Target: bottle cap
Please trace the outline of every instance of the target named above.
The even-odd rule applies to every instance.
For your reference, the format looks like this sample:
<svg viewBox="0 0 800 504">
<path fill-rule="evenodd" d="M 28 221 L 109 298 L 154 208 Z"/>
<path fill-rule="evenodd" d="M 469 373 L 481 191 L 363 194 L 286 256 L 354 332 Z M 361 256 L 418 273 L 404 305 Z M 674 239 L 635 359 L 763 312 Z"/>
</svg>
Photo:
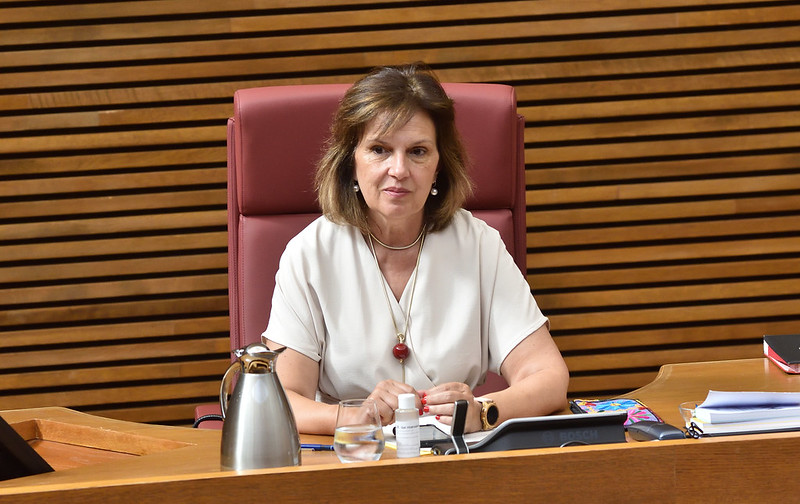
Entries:
<svg viewBox="0 0 800 504">
<path fill-rule="evenodd" d="M 398 409 L 416 409 L 416 405 L 415 400 L 417 395 L 412 393 L 408 393 L 406 394 L 402 394 L 398 395 Z"/>
</svg>

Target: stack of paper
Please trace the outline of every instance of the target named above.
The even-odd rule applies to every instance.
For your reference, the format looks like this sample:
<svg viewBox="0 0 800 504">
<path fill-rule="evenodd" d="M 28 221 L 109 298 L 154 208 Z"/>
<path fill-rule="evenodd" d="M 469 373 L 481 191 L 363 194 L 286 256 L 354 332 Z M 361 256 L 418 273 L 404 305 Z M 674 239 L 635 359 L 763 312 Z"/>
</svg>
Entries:
<svg viewBox="0 0 800 504">
<path fill-rule="evenodd" d="M 687 428 L 694 429 L 703 435 L 710 435 L 792 430 L 800 430 L 800 393 L 788 392 L 731 392 L 709 391 L 706 400 L 695 408 L 693 417 L 687 424 Z"/>
</svg>

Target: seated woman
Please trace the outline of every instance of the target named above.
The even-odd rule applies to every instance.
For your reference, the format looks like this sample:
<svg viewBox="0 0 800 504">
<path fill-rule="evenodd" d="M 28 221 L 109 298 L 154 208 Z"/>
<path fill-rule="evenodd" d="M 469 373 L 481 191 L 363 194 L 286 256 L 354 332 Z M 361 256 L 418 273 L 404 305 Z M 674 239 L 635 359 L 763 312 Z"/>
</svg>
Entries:
<svg viewBox="0 0 800 504">
<path fill-rule="evenodd" d="M 289 398 L 300 432 L 333 434 L 339 399 L 366 397 L 376 399 L 383 424 L 392 423 L 399 393 L 417 393 L 419 409 L 450 425 L 454 401 L 465 398 L 469 403 L 465 431 L 470 432 L 492 427 L 505 419 L 548 414 L 565 407 L 568 370 L 548 330 L 549 323 L 536 304 L 529 287 L 496 230 L 461 208 L 471 190 L 464 151 L 455 125 L 453 104 L 433 74 L 420 65 L 374 69 L 346 92 L 335 117 L 326 151 L 318 165 L 315 183 L 323 215 L 290 241 L 281 258 L 268 326 L 262 337 L 270 348 L 288 347 L 278 360 L 277 371 Z M 472 392 L 490 370 L 503 375 L 510 387 L 476 400 Z"/>
</svg>

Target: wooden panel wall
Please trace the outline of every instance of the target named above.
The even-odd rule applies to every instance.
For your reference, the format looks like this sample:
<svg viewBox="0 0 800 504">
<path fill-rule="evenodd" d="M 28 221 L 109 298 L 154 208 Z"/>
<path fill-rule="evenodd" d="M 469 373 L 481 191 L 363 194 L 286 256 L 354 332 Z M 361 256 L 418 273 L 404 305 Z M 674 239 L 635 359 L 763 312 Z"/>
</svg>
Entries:
<svg viewBox="0 0 800 504">
<path fill-rule="evenodd" d="M 430 62 L 444 81 L 503 82 L 517 87 L 520 111 L 526 116 L 529 280 L 572 371 L 571 395 L 611 394 L 648 383 L 663 362 L 759 356 L 762 333 L 800 332 L 800 7 L 797 2 L 712 0 L 439 2 L 339 0 L 2 1 L 0 8 L 0 409 L 56 404 L 133 421 L 188 423 L 194 404 L 213 401 L 228 360 L 225 201 L 225 126 L 235 89 L 265 85 L 351 81 L 373 66 L 419 60 Z"/>
</svg>

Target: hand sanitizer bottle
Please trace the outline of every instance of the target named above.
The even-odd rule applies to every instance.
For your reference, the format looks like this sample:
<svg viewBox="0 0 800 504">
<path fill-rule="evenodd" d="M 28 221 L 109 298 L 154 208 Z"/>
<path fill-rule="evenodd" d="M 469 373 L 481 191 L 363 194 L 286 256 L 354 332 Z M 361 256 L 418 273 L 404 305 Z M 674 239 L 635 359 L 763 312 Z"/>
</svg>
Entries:
<svg viewBox="0 0 800 504">
<path fill-rule="evenodd" d="M 420 453 L 419 411 L 416 407 L 415 400 L 415 394 L 410 393 L 398 395 L 398 408 L 395 412 L 395 432 L 397 447 L 397 458 L 405 458 L 418 457 Z"/>
</svg>

